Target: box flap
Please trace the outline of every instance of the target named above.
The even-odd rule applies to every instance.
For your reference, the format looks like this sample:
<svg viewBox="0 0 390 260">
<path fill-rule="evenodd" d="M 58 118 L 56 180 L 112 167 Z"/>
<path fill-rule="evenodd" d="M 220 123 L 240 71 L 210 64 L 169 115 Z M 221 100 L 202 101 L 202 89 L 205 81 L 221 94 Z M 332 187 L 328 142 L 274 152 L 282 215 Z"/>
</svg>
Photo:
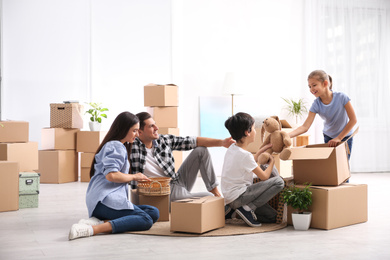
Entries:
<svg viewBox="0 0 390 260">
<path fill-rule="evenodd" d="M 305 146 L 307 147 L 291 148 L 292 152 L 289 158 L 287 159 L 292 160 L 301 160 L 320 159 L 325 159 L 329 157 L 335 148 L 331 147 L 313 147 Z"/>
<path fill-rule="evenodd" d="M 283 129 L 284 128 L 292 128 L 292 127 L 288 122 L 287 120 L 283 119 L 281 120 L 280 121 Z"/>
</svg>

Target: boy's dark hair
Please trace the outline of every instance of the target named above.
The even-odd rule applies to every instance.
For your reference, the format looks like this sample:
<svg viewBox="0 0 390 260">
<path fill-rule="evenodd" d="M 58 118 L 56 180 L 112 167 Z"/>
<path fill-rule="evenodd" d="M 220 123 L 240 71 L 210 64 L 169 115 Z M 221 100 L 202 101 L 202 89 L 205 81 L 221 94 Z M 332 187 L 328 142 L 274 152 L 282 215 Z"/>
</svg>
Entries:
<svg viewBox="0 0 390 260">
<path fill-rule="evenodd" d="M 152 117 L 149 113 L 145 112 L 139 112 L 141 113 L 137 113 L 136 116 L 138 117 L 140 125 L 139 129 L 142 130 L 144 130 L 145 123 L 144 121 L 150 118 L 152 118 Z"/>
<path fill-rule="evenodd" d="M 225 122 L 225 126 L 228 130 L 232 138 L 238 142 L 239 141 L 244 137 L 246 136 L 245 131 L 251 132 L 255 121 L 252 116 L 246 113 L 240 112 L 228 118 Z"/>
</svg>

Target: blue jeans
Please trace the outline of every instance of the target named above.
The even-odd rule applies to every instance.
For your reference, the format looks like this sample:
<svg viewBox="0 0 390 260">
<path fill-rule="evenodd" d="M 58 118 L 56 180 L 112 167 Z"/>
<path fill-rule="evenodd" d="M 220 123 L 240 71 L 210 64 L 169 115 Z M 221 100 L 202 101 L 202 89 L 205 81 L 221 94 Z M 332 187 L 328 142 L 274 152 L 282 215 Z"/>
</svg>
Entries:
<svg viewBox="0 0 390 260">
<path fill-rule="evenodd" d="M 92 214 L 92 216 L 102 220 L 107 220 L 111 223 L 112 229 L 112 233 L 121 233 L 129 231 L 138 231 L 149 230 L 152 226 L 159 218 L 159 212 L 157 208 L 152 206 L 146 205 L 134 205 L 134 210 L 127 209 L 121 210 L 117 210 L 110 208 L 99 202 L 96 207 Z"/>
<path fill-rule="evenodd" d="M 349 149 L 348 160 L 350 160 L 351 152 L 352 151 L 353 137 L 351 137 L 347 142 Z M 327 143 L 331 140 L 334 139 L 330 137 L 324 134 L 323 133 L 324 137 L 324 142 Z M 342 141 L 348 140 L 349 136 L 347 136 L 342 139 Z"/>
</svg>

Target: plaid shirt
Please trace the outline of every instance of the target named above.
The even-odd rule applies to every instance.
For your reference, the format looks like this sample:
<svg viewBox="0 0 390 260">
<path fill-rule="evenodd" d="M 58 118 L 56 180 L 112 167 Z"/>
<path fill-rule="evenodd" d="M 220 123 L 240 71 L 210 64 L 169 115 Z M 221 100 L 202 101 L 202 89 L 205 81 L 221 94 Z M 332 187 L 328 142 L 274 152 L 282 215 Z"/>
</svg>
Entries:
<svg viewBox="0 0 390 260">
<path fill-rule="evenodd" d="M 164 174 L 172 178 L 172 180 L 176 180 L 179 177 L 175 170 L 174 158 L 172 154 L 172 150 L 190 150 L 196 148 L 196 137 L 180 137 L 172 135 L 160 135 L 158 139 L 153 141 L 154 152 L 154 156 L 159 166 L 164 170 Z M 147 153 L 145 145 L 137 137 L 132 145 L 130 158 L 131 164 L 131 172 L 134 174 L 138 172 L 144 173 L 145 166 L 146 162 L 146 157 Z"/>
</svg>

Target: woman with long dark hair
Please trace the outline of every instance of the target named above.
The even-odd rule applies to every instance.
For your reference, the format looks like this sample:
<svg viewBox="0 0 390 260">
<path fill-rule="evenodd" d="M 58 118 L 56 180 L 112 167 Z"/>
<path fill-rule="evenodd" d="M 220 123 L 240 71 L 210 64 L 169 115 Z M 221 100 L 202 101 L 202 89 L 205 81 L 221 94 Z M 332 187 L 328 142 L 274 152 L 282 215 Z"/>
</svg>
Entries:
<svg viewBox="0 0 390 260">
<path fill-rule="evenodd" d="M 144 205 L 135 206 L 128 200 L 128 182 L 135 181 L 149 180 L 143 173 L 129 174 L 130 165 L 129 161 L 129 157 L 131 146 L 138 134 L 139 126 L 139 121 L 137 117 L 129 112 L 123 112 L 116 117 L 104 139 L 96 152 L 91 168 L 90 174 L 91 178 L 86 195 L 86 202 L 90 219 L 81 219 L 77 224 L 72 225 L 69 235 L 69 240 L 95 235 L 101 233 L 120 233 L 130 231 L 135 231 L 148 230 L 159 219 L 159 213 L 158 209 L 152 206 Z"/>
</svg>

